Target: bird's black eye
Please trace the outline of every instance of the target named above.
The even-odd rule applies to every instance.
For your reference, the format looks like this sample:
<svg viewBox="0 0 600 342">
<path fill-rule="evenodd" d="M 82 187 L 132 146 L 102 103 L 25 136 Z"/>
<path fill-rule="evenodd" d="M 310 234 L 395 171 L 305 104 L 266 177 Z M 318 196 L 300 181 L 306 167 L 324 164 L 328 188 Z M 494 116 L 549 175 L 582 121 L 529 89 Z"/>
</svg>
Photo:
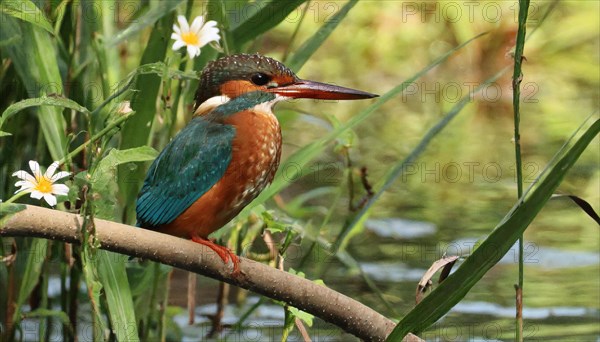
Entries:
<svg viewBox="0 0 600 342">
<path fill-rule="evenodd" d="M 267 75 L 263 73 L 256 73 L 252 75 L 251 80 L 255 85 L 261 86 L 265 85 L 270 82 L 270 77 Z"/>
</svg>

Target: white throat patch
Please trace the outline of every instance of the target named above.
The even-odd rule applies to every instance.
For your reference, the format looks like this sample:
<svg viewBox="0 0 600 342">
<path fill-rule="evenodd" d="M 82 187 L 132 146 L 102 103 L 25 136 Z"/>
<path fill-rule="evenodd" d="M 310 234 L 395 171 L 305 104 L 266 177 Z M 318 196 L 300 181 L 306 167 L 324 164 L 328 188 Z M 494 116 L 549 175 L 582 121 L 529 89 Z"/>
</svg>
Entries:
<svg viewBox="0 0 600 342">
<path fill-rule="evenodd" d="M 231 100 L 227 95 L 223 95 L 212 97 L 200 104 L 192 116 L 195 116 L 203 115 L 211 111 L 217 107 L 226 103 Z M 292 98 L 275 94 L 275 99 L 255 105 L 252 109 L 254 112 L 272 113 L 272 107 L 277 103 Z"/>
<path fill-rule="evenodd" d="M 215 96 L 208 99 L 198 106 L 198 107 L 194 113 L 193 116 L 203 115 L 213 110 L 213 109 L 230 101 L 229 97 L 225 95 L 221 95 L 219 96 Z"/>
<path fill-rule="evenodd" d="M 264 102 L 254 106 L 252 110 L 255 112 L 272 113 L 272 109 L 275 104 L 282 101 L 286 100 L 291 99 L 291 98 L 279 95 L 280 94 L 275 94 L 276 98 L 270 101 Z"/>
</svg>

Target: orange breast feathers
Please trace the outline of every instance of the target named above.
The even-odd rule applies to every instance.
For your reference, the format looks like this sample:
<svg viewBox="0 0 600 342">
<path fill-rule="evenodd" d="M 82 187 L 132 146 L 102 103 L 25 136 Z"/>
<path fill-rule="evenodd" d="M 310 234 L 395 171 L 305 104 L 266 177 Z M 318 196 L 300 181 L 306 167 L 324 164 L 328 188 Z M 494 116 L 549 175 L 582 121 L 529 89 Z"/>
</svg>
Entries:
<svg viewBox="0 0 600 342">
<path fill-rule="evenodd" d="M 236 128 L 236 136 L 232 143 L 232 160 L 223 177 L 210 189 L 176 219 L 171 223 L 159 229 L 172 235 L 188 238 L 197 237 L 206 237 L 230 221 L 267 186 L 271 183 L 279 165 L 281 149 L 281 131 L 278 121 L 269 108 L 258 106 L 252 110 L 248 110 L 229 116 L 224 123 L 232 125 Z"/>
</svg>

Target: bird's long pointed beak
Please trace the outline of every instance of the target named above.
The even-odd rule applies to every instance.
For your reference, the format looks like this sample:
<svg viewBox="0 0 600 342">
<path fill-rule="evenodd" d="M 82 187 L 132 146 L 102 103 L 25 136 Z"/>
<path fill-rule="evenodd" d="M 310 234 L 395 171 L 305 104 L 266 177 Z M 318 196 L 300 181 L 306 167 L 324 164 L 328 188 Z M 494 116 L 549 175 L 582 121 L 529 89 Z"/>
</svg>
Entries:
<svg viewBox="0 0 600 342">
<path fill-rule="evenodd" d="M 309 98 L 316 99 L 339 100 L 353 100 L 373 98 L 380 96 L 375 94 L 349 88 L 329 84 L 306 80 L 298 80 L 297 82 L 287 85 L 268 89 L 268 91 L 283 96 L 291 98 Z"/>
</svg>

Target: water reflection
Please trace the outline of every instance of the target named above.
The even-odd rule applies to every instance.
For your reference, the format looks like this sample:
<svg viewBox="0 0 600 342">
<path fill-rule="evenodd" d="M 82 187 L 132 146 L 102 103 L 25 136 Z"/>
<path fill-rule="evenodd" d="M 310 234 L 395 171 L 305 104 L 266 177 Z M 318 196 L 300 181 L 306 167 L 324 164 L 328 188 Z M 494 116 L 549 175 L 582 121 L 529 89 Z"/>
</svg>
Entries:
<svg viewBox="0 0 600 342">
<path fill-rule="evenodd" d="M 558 269 L 563 268 L 593 266 L 600 264 L 600 253 L 595 252 L 571 250 L 542 246 L 532 241 L 524 241 L 524 263 L 528 266 L 538 267 L 546 269 Z M 516 242 L 501 260 L 499 264 L 518 264 L 518 242 Z M 467 239 L 454 240 L 451 244 L 458 246 L 475 246 L 479 241 L 473 238 Z"/>
<path fill-rule="evenodd" d="M 379 236 L 384 238 L 409 239 L 419 238 L 432 235 L 437 231 L 435 224 L 429 222 L 409 220 L 400 218 L 388 218 L 386 219 L 370 219 L 365 223 L 366 228 Z"/>
<path fill-rule="evenodd" d="M 599 310 L 585 307 L 547 307 L 537 308 L 525 307 L 523 310 L 523 315 L 529 319 L 545 319 L 553 317 L 597 317 L 600 312 Z M 477 302 L 470 302 L 464 301 L 457 304 L 451 311 L 457 313 L 467 314 L 488 315 L 498 317 L 512 318 L 515 314 L 515 307 L 505 307 L 494 303 L 475 301 Z"/>
</svg>

